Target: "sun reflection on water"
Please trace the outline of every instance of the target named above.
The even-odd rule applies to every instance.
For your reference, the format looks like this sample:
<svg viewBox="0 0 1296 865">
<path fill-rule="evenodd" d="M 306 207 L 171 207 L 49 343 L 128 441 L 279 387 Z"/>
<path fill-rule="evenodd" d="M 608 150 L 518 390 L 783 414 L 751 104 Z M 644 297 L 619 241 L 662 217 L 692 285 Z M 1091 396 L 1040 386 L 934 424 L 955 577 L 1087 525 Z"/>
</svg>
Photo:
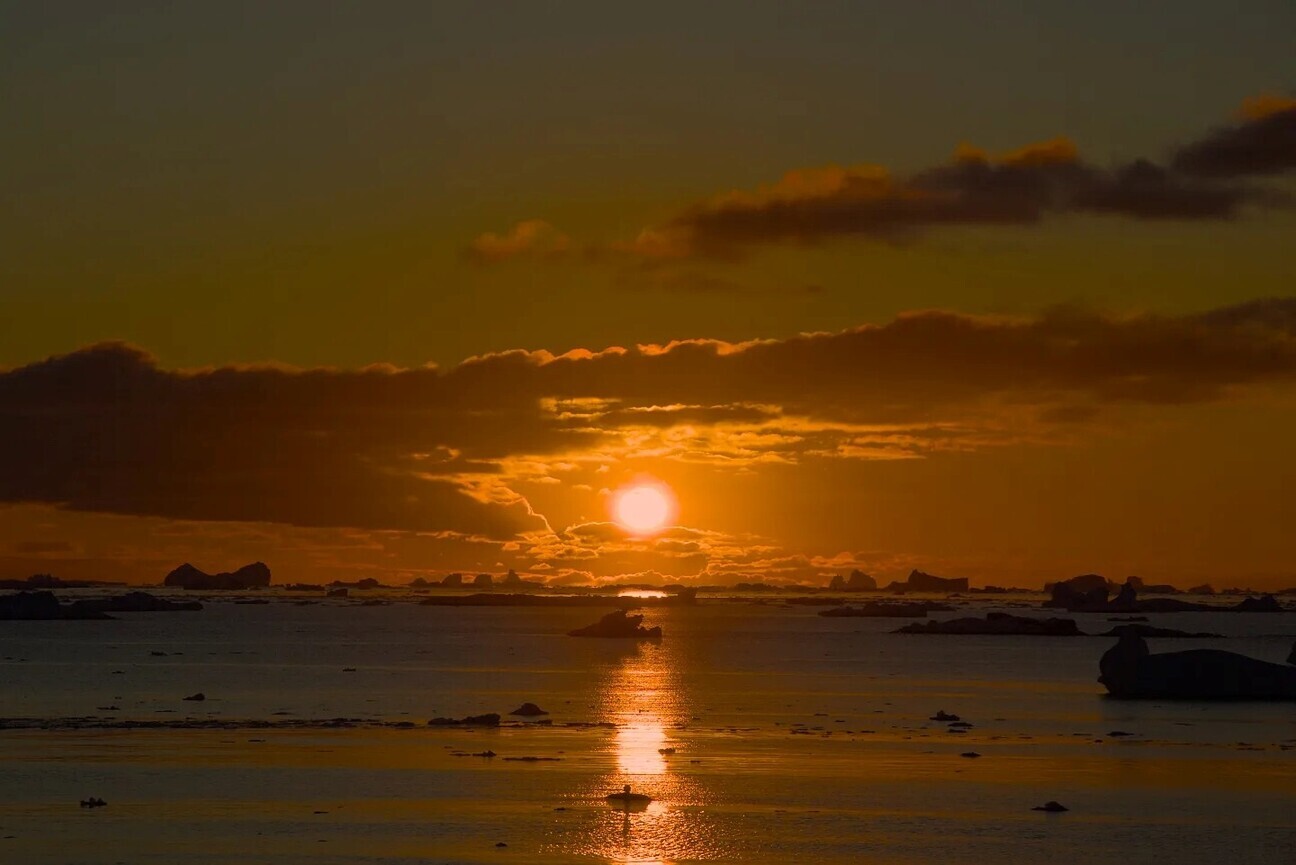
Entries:
<svg viewBox="0 0 1296 865">
<path fill-rule="evenodd" d="M 615 740 L 617 767 L 625 775 L 664 775 L 667 771 L 667 764 L 662 752 L 666 747 L 667 738 L 664 727 L 656 720 L 647 721 L 634 720 L 617 729 Z"/>
<path fill-rule="evenodd" d="M 659 799 L 670 795 L 671 788 L 677 786 L 679 779 L 671 774 L 665 751 L 678 745 L 667 730 L 677 730 L 687 722 L 688 710 L 678 669 L 669 643 L 640 644 L 634 652 L 606 670 L 599 685 L 596 705 L 602 720 L 612 721 L 618 726 L 612 743 L 614 760 L 617 772 L 599 780 L 618 790 L 625 783 Z"/>
<path fill-rule="evenodd" d="M 709 797 L 697 774 L 680 770 L 688 765 L 687 746 L 680 737 L 692 714 L 678 659 L 668 637 L 659 644 L 640 644 L 633 652 L 602 668 L 595 703 L 601 719 L 617 724 L 616 733 L 609 739 L 607 771 L 591 779 L 586 798 L 596 818 L 571 852 L 601 858 L 619 865 L 669 865 L 674 861 L 718 858 L 713 831 L 703 809 Z M 628 783 L 634 792 L 654 797 L 645 809 L 620 809 L 606 802 L 606 794 L 622 790 Z"/>
</svg>

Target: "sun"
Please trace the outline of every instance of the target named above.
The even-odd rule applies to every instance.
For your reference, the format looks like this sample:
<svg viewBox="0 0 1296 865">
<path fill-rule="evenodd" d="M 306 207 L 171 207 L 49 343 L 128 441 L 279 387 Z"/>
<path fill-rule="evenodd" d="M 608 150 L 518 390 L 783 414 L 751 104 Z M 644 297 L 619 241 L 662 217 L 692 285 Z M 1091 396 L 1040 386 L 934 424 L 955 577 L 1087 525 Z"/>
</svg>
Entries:
<svg viewBox="0 0 1296 865">
<path fill-rule="evenodd" d="M 676 505 L 675 497 L 669 487 L 659 482 L 639 482 L 621 488 L 612 497 L 611 510 L 615 520 L 632 534 L 643 535 L 655 533 L 665 527 L 675 517 Z"/>
</svg>

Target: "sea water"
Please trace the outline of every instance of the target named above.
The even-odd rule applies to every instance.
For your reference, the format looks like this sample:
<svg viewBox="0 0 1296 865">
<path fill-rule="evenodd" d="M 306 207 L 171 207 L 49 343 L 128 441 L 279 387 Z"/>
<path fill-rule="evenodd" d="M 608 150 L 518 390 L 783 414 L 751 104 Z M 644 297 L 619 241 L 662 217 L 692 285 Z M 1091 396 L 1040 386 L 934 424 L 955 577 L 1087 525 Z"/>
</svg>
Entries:
<svg viewBox="0 0 1296 865">
<path fill-rule="evenodd" d="M 1296 708 L 1292 704 L 1114 701 L 1096 681 L 1098 660 L 1112 638 L 989 637 L 893 634 L 904 619 L 822 618 L 813 607 L 744 599 L 645 610 L 666 634 L 660 642 L 577 639 L 565 633 L 600 616 L 599 608 L 423 607 L 407 599 L 378 607 L 341 600 L 305 605 L 277 597 L 270 605 L 240 605 L 211 597 L 199 613 L 122 614 L 114 621 L 0 622 L 0 823 L 0 863 L 83 863 L 817 862 L 838 863 L 1289 863 L 1296 860 Z M 1208 646 L 1282 662 L 1296 637 L 1293 614 L 1153 614 L 1157 626 L 1224 633 L 1226 640 L 1151 640 L 1153 652 Z M 429 727 L 427 719 L 491 713 L 505 716 L 501 728 Z M 604 797 L 628 784 L 654 799 L 644 811 L 616 809 Z M 506 714 L 528 700 L 551 713 L 534 722 Z M 941 709 L 974 725 L 962 733 L 930 718 Z M 1077 615 L 1081 629 L 1095 633 L 1112 627 L 1102 615 Z M 1061 815 L 1031 810 L 1049 799 L 1071 808 Z M 78 802 L 94 795 L 108 801 L 105 808 L 82 809 Z M 985 605 L 938 617 L 984 613 Z"/>
</svg>

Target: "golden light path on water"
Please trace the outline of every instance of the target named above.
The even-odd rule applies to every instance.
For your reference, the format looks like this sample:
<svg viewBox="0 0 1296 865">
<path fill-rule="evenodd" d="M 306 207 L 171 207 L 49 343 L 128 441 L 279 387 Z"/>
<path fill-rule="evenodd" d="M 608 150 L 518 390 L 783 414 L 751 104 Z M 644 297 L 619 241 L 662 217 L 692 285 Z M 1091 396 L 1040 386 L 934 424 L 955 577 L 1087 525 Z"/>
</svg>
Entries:
<svg viewBox="0 0 1296 865">
<path fill-rule="evenodd" d="M 639 810 L 608 806 L 590 832 L 572 852 L 602 858 L 620 865 L 668 865 L 673 861 L 721 858 L 706 810 L 708 793 L 697 777 L 682 769 L 690 759 L 678 735 L 690 719 L 691 711 L 674 648 L 668 639 L 658 643 L 642 643 L 617 663 L 601 670 L 597 699 L 601 718 L 619 725 L 611 742 L 610 771 L 596 778 L 589 791 L 590 798 L 597 801 L 629 784 L 633 791 L 654 797 L 652 802 Z"/>
</svg>

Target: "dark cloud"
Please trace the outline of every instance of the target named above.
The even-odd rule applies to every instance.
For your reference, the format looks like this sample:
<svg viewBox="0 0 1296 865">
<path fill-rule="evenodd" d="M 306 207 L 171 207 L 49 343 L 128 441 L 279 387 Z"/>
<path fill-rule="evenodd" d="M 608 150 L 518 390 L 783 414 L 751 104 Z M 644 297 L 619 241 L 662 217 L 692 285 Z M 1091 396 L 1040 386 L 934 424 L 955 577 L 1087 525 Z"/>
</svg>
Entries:
<svg viewBox="0 0 1296 865">
<path fill-rule="evenodd" d="M 141 350 L 121 344 L 105 344 L 0 374 L 0 500 L 56 503 L 74 509 L 195 519 L 281 522 L 300 525 L 441 530 L 506 537 L 541 524 L 520 501 L 483 502 L 449 479 L 422 477 L 422 454 L 432 455 L 430 474 L 444 474 L 435 464 L 439 446 L 502 418 L 452 410 L 453 401 L 439 398 L 440 376 L 433 370 L 335 372 L 233 367 L 186 373 L 163 371 Z M 491 434 L 483 433 L 484 451 L 491 451 Z"/>
<path fill-rule="evenodd" d="M 1206 181 L 1142 160 L 1108 169 L 1083 162 L 1073 150 L 1051 141 L 996 160 L 965 150 L 949 164 L 896 180 L 871 170 L 843 169 L 834 182 L 801 188 L 788 178 L 763 194 L 731 196 L 689 209 L 658 232 L 674 241 L 667 249 L 678 255 L 735 256 L 747 245 L 776 242 L 810 243 L 841 236 L 862 236 L 885 240 L 905 239 L 933 227 L 959 225 L 1033 225 L 1052 215 L 1086 212 L 1145 220 L 1231 219 L 1246 204 L 1273 203 L 1269 194 L 1243 186 Z"/>
<path fill-rule="evenodd" d="M 1296 168 L 1296 100 L 1271 99 L 1251 101 L 1246 110 L 1249 115 L 1232 124 L 1218 128 L 1202 138 L 1177 150 L 1171 163 L 1174 170 L 1186 176 L 1205 178 L 1227 178 L 1275 175 Z"/>
<path fill-rule="evenodd" d="M 1055 215 L 1080 214 L 1115 216 L 1138 220 L 1226 220 L 1250 207 L 1290 206 L 1292 197 L 1282 189 L 1240 182 L 1296 169 L 1296 100 L 1266 96 L 1246 102 L 1243 118 L 1175 149 L 1167 165 L 1145 158 L 1107 167 L 1084 160 L 1073 143 L 1064 138 L 1033 144 L 997 157 L 962 145 L 949 163 L 899 177 L 877 166 L 801 168 L 787 172 L 780 180 L 753 191 L 732 191 L 691 205 L 663 223 L 643 230 L 633 241 L 589 248 L 588 260 L 605 260 L 614 253 L 648 264 L 699 258 L 734 259 L 756 246 L 783 243 L 812 244 L 837 238 L 857 237 L 890 242 L 904 241 L 941 226 L 1031 226 Z M 722 277 L 654 270 L 655 285 L 678 284 L 691 290 L 733 290 Z M 532 253 L 530 234 L 518 240 L 485 236 L 510 252 L 492 259 Z"/>
<path fill-rule="evenodd" d="M 704 457 L 736 467 L 807 457 L 883 458 L 981 446 L 1021 419 L 1023 409 L 1043 423 L 1072 423 L 1118 403 L 1176 404 L 1220 399 L 1247 385 L 1290 385 L 1296 375 L 1296 298 L 1274 298 L 1188 315 L 1115 317 L 1078 309 L 1059 309 L 1031 319 L 983 318 L 938 311 L 907 314 L 885 325 L 743 343 L 703 340 L 561 355 L 515 351 L 473 359 L 449 370 L 376 368 L 353 371 L 242 367 L 170 372 L 130 345 L 105 344 L 0 373 L 0 502 L 49 503 L 72 509 L 183 518 L 456 533 L 500 540 L 549 529 L 512 487 L 519 478 L 548 477 L 549 464 L 588 465 L 654 453 L 656 458 L 695 462 Z M 571 529 L 578 548 L 616 531 L 607 526 Z M 690 542 L 698 538 L 667 533 L 659 539 Z"/>
</svg>

